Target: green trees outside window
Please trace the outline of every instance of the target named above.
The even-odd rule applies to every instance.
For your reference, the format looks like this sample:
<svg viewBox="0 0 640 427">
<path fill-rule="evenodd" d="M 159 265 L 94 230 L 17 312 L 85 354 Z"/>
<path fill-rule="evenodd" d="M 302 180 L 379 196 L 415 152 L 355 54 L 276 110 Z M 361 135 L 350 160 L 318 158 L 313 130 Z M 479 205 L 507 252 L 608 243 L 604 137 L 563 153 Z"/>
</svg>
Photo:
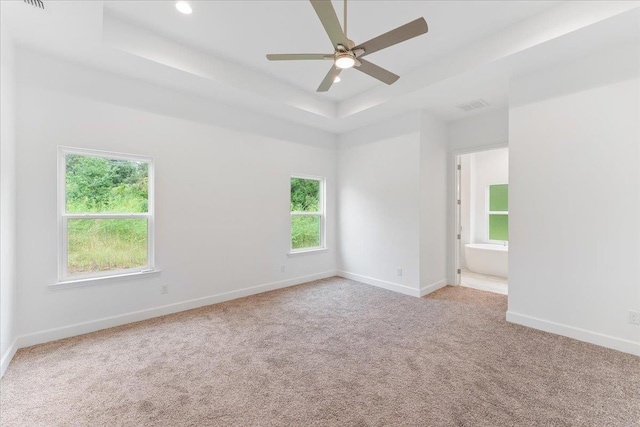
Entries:
<svg viewBox="0 0 640 427">
<path fill-rule="evenodd" d="M 66 154 L 66 189 L 66 212 L 71 213 L 98 213 L 102 212 L 121 213 L 145 213 L 148 209 L 148 164 L 144 162 L 94 157 L 75 154 Z"/>
<path fill-rule="evenodd" d="M 323 222 L 323 202 L 322 197 L 323 187 L 323 183 L 321 179 L 317 179 L 292 177 L 291 182 L 290 208 L 291 214 L 291 250 L 297 250 L 313 248 L 318 248 L 323 246 L 322 232 Z"/>
<path fill-rule="evenodd" d="M 64 153 L 64 207 L 62 215 L 65 238 L 65 260 L 63 277 L 82 275 L 102 275 L 107 272 L 149 268 L 149 234 L 151 217 L 149 191 L 149 161 L 132 159 L 104 157 L 85 154 L 80 150 L 70 150 Z"/>
<path fill-rule="evenodd" d="M 147 219 L 68 219 L 68 237 L 67 270 L 69 275 L 115 270 L 124 270 L 147 265 Z"/>
</svg>

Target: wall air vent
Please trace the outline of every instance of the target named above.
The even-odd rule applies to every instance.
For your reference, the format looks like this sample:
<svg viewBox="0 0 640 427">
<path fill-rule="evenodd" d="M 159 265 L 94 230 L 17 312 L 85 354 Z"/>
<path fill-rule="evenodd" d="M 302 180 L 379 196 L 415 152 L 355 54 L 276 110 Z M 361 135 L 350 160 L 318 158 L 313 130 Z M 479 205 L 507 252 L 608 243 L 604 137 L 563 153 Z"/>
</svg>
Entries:
<svg viewBox="0 0 640 427">
<path fill-rule="evenodd" d="M 465 112 L 467 112 L 482 108 L 489 106 L 489 103 L 482 99 L 478 99 L 471 101 L 459 105 L 456 107 Z"/>
<path fill-rule="evenodd" d="M 36 7 L 44 10 L 44 4 L 42 0 L 23 0 L 25 3 L 34 7 Z"/>
</svg>

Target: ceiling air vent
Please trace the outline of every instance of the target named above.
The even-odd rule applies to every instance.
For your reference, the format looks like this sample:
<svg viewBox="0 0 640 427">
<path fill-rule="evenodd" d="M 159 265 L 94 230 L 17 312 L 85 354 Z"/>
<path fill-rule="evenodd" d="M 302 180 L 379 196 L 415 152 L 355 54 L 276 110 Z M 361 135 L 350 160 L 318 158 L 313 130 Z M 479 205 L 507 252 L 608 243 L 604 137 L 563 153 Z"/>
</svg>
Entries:
<svg viewBox="0 0 640 427">
<path fill-rule="evenodd" d="M 479 99 L 471 101 L 459 105 L 456 107 L 465 112 L 467 112 L 489 106 L 489 103 L 482 99 Z"/>
<path fill-rule="evenodd" d="M 42 0 L 23 0 L 25 3 L 30 5 L 44 10 L 44 4 Z"/>
</svg>

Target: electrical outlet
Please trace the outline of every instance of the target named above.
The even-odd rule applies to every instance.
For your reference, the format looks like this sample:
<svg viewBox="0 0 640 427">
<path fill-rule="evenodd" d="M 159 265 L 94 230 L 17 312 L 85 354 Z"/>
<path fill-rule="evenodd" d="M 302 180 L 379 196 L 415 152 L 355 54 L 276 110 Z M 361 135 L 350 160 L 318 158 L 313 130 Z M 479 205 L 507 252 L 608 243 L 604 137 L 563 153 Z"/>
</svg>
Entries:
<svg viewBox="0 0 640 427">
<path fill-rule="evenodd" d="M 165 284 L 166 285 L 161 285 L 161 294 L 168 294 L 169 290 L 169 285 Z"/>
<path fill-rule="evenodd" d="M 629 310 L 629 323 L 637 325 L 640 325 L 640 311 L 637 311 Z"/>
<path fill-rule="evenodd" d="M 286 265 L 281 265 L 280 268 L 281 273 L 284 273 L 286 269 L 285 266 Z"/>
<path fill-rule="evenodd" d="M 397 276 L 402 276 L 403 274 L 402 268 L 397 268 Z"/>
</svg>

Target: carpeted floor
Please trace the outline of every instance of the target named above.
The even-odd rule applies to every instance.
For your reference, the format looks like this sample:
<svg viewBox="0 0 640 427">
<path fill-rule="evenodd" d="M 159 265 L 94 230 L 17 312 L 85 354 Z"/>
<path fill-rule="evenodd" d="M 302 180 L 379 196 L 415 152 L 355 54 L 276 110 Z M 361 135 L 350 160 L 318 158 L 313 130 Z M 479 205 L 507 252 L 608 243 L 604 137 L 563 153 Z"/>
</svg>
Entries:
<svg viewBox="0 0 640 427">
<path fill-rule="evenodd" d="M 420 300 L 344 279 L 333 278 L 21 350 L 16 355 L 1 383 L 1 426 L 485 426 L 628 426 L 640 424 L 640 358 L 505 322 L 506 296 L 459 287 L 448 287 Z"/>
</svg>

